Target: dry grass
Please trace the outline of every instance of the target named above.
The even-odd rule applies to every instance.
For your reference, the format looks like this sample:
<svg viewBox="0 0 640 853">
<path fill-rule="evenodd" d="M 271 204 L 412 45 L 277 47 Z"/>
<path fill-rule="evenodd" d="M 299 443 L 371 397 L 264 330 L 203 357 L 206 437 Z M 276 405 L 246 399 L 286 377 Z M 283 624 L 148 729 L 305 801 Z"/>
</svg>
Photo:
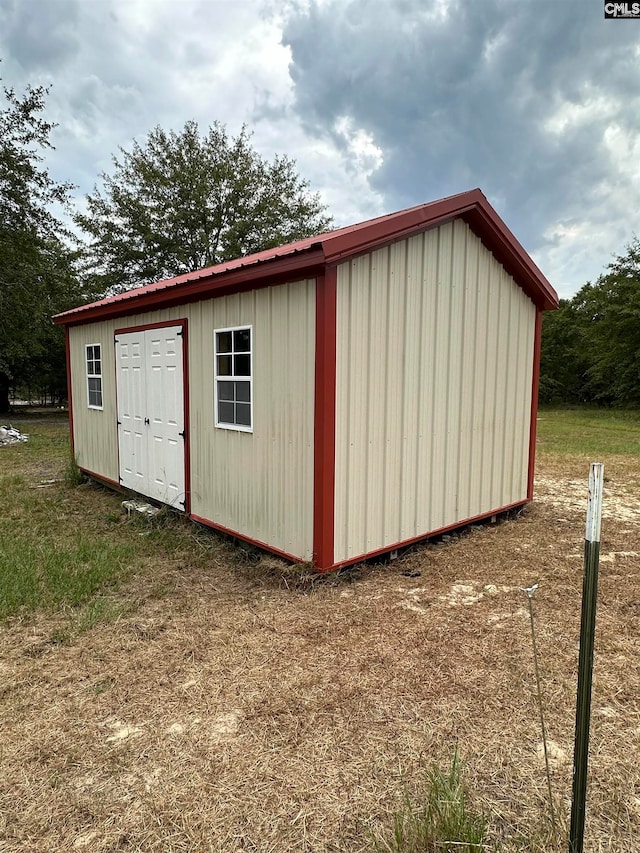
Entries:
<svg viewBox="0 0 640 853">
<path fill-rule="evenodd" d="M 137 607 L 62 644 L 50 643 L 62 617 L 42 615 L 0 629 L 0 849 L 4 851 L 278 851 L 371 851 L 373 832 L 389 824 L 405 785 L 415 795 L 433 761 L 447 767 L 457 743 L 474 804 L 488 813 L 492 838 L 501 840 L 504 851 L 547 851 L 555 849 L 549 838 L 545 782 L 526 598 L 519 588 L 539 580 L 535 609 L 556 805 L 564 825 L 569 811 L 584 525 L 584 493 L 589 459 L 540 455 L 537 500 L 521 517 L 474 529 L 443 544 L 419 547 L 389 565 L 364 567 L 342 580 L 297 584 L 295 573 L 270 558 L 243 562 L 225 541 L 207 540 L 206 560 L 149 561 L 120 593 Z M 586 849 L 592 851 L 635 852 L 640 834 L 640 681 L 639 652 L 640 461 L 636 456 L 605 457 L 607 482 L 597 631 Z"/>
</svg>

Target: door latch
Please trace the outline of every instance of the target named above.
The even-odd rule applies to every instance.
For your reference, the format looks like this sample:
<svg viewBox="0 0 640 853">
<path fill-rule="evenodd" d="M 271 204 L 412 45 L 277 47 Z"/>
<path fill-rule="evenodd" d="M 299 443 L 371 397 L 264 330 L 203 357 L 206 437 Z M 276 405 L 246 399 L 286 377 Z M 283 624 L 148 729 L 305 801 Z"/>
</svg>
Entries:
<svg viewBox="0 0 640 853">
<path fill-rule="evenodd" d="M 145 417 L 144 421 L 145 425 L 149 425 L 150 423 L 150 421 L 148 417 Z"/>
</svg>

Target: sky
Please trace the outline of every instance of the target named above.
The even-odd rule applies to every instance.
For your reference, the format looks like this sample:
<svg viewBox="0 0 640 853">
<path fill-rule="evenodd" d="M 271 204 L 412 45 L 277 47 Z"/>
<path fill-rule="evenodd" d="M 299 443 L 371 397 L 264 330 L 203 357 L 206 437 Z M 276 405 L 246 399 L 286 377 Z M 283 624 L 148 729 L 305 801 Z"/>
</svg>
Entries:
<svg viewBox="0 0 640 853">
<path fill-rule="evenodd" d="M 640 20 L 605 20 L 602 0 L 97 0 L 0 0 L 0 78 L 19 93 L 28 85 L 51 85 L 45 118 L 57 123 L 46 162 L 55 180 L 73 182 L 78 206 L 112 168 L 112 156 L 140 141 L 156 126 L 179 131 L 192 118 L 204 129 L 218 120 L 235 136 L 244 124 L 253 132 L 253 145 L 265 159 L 284 154 L 296 160 L 298 172 L 322 198 L 338 227 L 477 187 L 483 192 L 562 297 L 571 297 L 586 281 L 594 281 L 635 236 L 640 205 Z"/>
</svg>

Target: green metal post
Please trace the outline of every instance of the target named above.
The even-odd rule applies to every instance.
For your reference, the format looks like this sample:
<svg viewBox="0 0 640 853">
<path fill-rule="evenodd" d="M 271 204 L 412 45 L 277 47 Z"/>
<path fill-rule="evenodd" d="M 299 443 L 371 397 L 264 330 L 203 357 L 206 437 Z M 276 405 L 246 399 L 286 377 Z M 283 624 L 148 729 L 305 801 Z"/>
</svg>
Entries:
<svg viewBox="0 0 640 853">
<path fill-rule="evenodd" d="M 597 596 L 603 478 L 604 467 L 602 463 L 592 463 L 590 468 L 588 505 L 584 553 L 584 569 L 576 713 L 573 773 L 573 786 L 569 849 L 569 853 L 583 853 L 586 804 L 587 774 L 593 665 Z"/>
</svg>

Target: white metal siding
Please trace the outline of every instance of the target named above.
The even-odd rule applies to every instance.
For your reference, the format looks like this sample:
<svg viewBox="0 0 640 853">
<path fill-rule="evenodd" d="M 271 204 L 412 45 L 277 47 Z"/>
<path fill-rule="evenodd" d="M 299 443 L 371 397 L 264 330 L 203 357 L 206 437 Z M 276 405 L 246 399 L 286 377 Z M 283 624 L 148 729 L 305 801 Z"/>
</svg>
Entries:
<svg viewBox="0 0 640 853">
<path fill-rule="evenodd" d="M 191 440 L 191 492 L 193 513 L 304 560 L 311 560 L 313 548 L 313 464 L 315 333 L 315 282 L 309 281 L 226 296 L 190 306 Z M 253 429 L 251 433 L 215 428 L 213 375 L 214 353 L 213 329 L 247 325 L 253 326 Z"/>
<path fill-rule="evenodd" d="M 118 454 L 116 425 L 115 364 L 113 326 L 109 321 L 81 326 L 70 327 L 69 334 L 74 442 L 76 460 L 79 466 L 107 479 L 118 482 Z M 103 410 L 88 409 L 85 352 L 85 344 L 101 343 Z"/>
<path fill-rule="evenodd" d="M 315 281 L 310 280 L 236 294 L 70 329 L 74 415 L 74 437 L 79 464 L 97 474 L 118 481 L 118 468 L 115 396 L 114 330 L 185 318 L 188 322 L 189 424 L 191 467 L 191 512 L 211 522 L 304 560 L 313 558 L 313 462 L 315 338 Z M 215 428 L 213 330 L 237 325 L 253 325 L 253 433 L 247 433 Z M 84 343 L 103 343 L 103 412 L 86 409 Z"/>
<path fill-rule="evenodd" d="M 338 270 L 336 411 L 335 562 L 383 548 L 526 499 L 535 306 L 463 221 L 455 221 L 342 264 Z"/>
</svg>

